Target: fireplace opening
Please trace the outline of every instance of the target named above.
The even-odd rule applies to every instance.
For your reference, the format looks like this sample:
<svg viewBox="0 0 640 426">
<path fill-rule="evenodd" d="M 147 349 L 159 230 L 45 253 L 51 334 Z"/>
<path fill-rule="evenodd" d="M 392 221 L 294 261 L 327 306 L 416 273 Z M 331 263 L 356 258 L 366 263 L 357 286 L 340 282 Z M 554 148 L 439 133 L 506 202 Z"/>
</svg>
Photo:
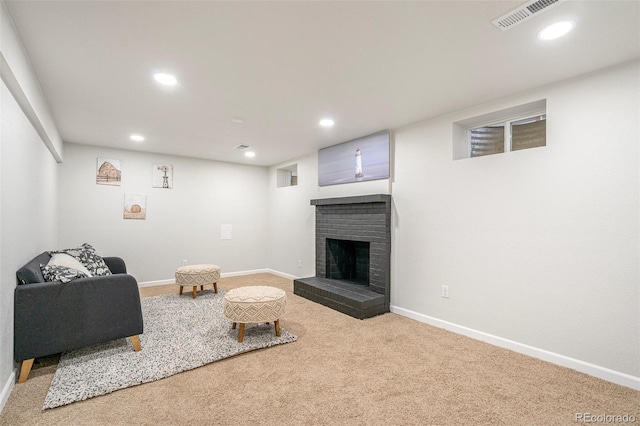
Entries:
<svg viewBox="0 0 640 426">
<path fill-rule="evenodd" d="M 326 278 L 345 281 L 361 285 L 369 285 L 369 277 L 370 257 L 369 252 L 370 242 L 330 239 L 326 239 Z"/>
</svg>

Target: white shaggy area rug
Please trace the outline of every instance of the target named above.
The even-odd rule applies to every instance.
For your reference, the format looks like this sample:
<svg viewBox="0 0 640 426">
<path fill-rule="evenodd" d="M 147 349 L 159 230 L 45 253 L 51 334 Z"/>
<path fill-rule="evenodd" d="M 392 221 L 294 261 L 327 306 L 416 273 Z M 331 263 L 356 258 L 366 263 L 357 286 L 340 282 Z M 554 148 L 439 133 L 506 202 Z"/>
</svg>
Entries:
<svg viewBox="0 0 640 426">
<path fill-rule="evenodd" d="M 237 342 L 238 329 L 232 330 L 230 321 L 223 317 L 223 300 L 225 292 L 221 290 L 216 294 L 212 292 L 202 292 L 193 300 L 190 293 L 181 296 L 174 294 L 151 297 L 141 299 L 144 324 L 144 332 L 140 337 L 142 349 L 139 353 L 134 351 L 129 339 L 119 339 L 107 343 L 63 353 L 61 357 L 44 403 L 43 410 L 57 407 L 84 400 L 125 388 L 157 380 L 241 353 L 295 341 L 297 337 L 281 328 L 281 336 L 276 338 L 274 324 L 246 324 L 243 344 Z"/>
</svg>

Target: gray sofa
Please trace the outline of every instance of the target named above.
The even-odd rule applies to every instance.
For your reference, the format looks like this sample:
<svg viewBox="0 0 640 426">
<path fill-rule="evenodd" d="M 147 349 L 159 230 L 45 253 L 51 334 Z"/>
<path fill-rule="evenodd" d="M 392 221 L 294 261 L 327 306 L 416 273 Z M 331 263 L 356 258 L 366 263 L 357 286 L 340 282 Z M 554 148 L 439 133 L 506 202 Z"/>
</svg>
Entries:
<svg viewBox="0 0 640 426">
<path fill-rule="evenodd" d="M 138 285 L 134 277 L 127 274 L 125 262 L 119 257 L 108 257 L 102 258 L 113 275 L 79 278 L 66 283 L 58 282 L 45 282 L 40 265 L 46 265 L 51 257 L 48 252 L 43 252 L 17 271 L 18 284 L 14 293 L 14 361 L 22 363 L 18 383 L 26 381 L 35 358 L 93 345 L 129 336 L 134 350 L 140 350 L 139 334 L 143 334 L 143 322 Z"/>
</svg>

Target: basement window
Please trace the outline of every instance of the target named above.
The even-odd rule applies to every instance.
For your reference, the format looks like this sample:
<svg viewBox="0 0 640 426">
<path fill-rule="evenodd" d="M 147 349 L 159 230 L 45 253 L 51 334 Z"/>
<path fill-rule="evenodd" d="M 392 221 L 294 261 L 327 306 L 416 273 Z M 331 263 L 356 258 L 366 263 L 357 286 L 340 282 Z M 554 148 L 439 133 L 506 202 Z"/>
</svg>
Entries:
<svg viewBox="0 0 640 426">
<path fill-rule="evenodd" d="M 534 102 L 453 123 L 453 160 L 471 158 L 546 146 L 546 100 Z"/>
<path fill-rule="evenodd" d="M 283 187 L 296 186 L 298 177 L 297 168 L 297 163 L 289 166 L 277 169 L 277 188 Z"/>
</svg>

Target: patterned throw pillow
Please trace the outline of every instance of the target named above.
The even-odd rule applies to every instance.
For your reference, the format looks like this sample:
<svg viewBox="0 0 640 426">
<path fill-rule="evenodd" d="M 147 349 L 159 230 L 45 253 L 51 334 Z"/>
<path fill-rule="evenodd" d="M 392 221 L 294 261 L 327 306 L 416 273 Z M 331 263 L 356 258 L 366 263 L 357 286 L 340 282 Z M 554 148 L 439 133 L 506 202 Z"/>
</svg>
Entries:
<svg viewBox="0 0 640 426">
<path fill-rule="evenodd" d="M 73 257 L 82 263 L 93 276 L 100 276 L 111 275 L 111 272 L 102 258 L 98 255 L 93 247 L 87 243 L 83 243 L 79 248 L 67 249 L 60 251 L 50 252 L 50 254 L 59 253 L 65 253 Z"/>
<path fill-rule="evenodd" d="M 60 281 L 64 283 L 67 283 L 75 279 L 88 277 L 82 272 L 75 269 L 62 266 L 54 265 L 45 265 L 41 264 L 40 267 L 42 271 L 45 281 L 53 282 L 56 281 Z"/>
<path fill-rule="evenodd" d="M 92 275 L 85 266 L 76 259 L 65 253 L 57 253 L 52 256 L 47 265 L 54 266 L 61 266 L 77 270 L 85 274 L 86 276 L 91 277 Z"/>
</svg>

